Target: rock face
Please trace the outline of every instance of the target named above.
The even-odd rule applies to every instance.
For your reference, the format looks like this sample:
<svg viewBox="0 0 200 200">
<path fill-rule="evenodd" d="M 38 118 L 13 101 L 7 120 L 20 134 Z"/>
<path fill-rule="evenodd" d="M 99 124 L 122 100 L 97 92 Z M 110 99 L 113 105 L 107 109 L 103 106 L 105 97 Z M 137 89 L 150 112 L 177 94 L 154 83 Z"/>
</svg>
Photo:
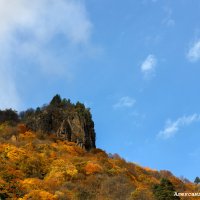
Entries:
<svg viewBox="0 0 200 200">
<path fill-rule="evenodd" d="M 80 146 L 88 150 L 96 147 L 95 142 L 95 137 L 94 123 L 89 109 L 85 108 L 84 104 L 79 103 L 73 104 L 69 100 L 61 99 L 59 95 L 56 95 L 52 100 L 50 104 L 36 109 L 37 110 L 30 109 L 21 114 L 22 119 L 28 128 L 34 131 L 39 131 L 50 134 L 54 134 L 60 139 L 75 142 Z"/>
<path fill-rule="evenodd" d="M 60 138 L 64 139 L 64 140 L 76 142 L 77 144 L 78 145 L 88 150 L 92 149 L 90 148 L 95 148 L 95 134 L 93 128 L 89 127 L 85 119 L 83 117 L 82 120 L 78 114 L 75 114 L 73 117 L 65 119 L 62 122 L 56 133 L 57 137 Z"/>
</svg>

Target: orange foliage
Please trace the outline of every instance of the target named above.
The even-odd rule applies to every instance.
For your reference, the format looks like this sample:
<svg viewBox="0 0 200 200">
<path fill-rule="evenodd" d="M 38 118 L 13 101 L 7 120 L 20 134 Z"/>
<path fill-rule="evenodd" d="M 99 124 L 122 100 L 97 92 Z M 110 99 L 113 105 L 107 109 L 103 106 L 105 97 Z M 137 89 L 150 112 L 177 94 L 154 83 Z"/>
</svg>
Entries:
<svg viewBox="0 0 200 200">
<path fill-rule="evenodd" d="M 31 141 L 36 138 L 36 135 L 30 131 L 26 131 L 25 133 L 21 133 L 19 136 L 19 140 L 22 141 L 28 141 L 26 140 Z"/>
<path fill-rule="evenodd" d="M 57 156 L 55 152 L 51 152 L 50 154 L 50 158 L 56 158 Z"/>
<path fill-rule="evenodd" d="M 99 164 L 92 162 L 88 162 L 86 166 L 85 167 L 85 171 L 87 175 L 98 173 L 102 172 L 102 168 Z"/>
<path fill-rule="evenodd" d="M 153 170 L 148 167 L 144 168 L 133 163 L 128 163 L 118 155 L 110 157 L 103 151 L 99 149 L 94 149 L 88 152 L 71 142 L 55 140 L 47 136 L 41 140 L 38 138 L 38 134 L 27 130 L 23 124 L 19 124 L 17 128 L 9 127 L 10 125 L 0 124 L 0 136 L 3 138 L 0 144 L 0 198 L 3 194 L 10 199 L 19 199 L 24 200 L 31 199 L 36 200 L 79 199 L 78 197 L 85 199 L 100 199 L 98 200 L 110 199 L 153 200 L 153 195 L 151 191 L 152 185 L 159 184 L 161 178 L 164 177 L 169 179 L 175 187 L 176 191 L 181 192 L 193 192 L 198 191 L 197 186 L 191 183 L 184 183 L 168 171 L 160 171 Z M 15 136 L 20 133 L 16 142 L 12 142 L 10 139 L 13 135 Z M 18 127 L 18 133 L 16 131 Z"/>
<path fill-rule="evenodd" d="M 151 172 L 157 172 L 157 170 L 156 169 L 152 169 L 148 167 L 144 167 L 145 170 Z"/>
<path fill-rule="evenodd" d="M 19 133 L 25 133 L 27 131 L 27 127 L 23 124 L 18 124 L 17 128 L 18 128 Z"/>
</svg>

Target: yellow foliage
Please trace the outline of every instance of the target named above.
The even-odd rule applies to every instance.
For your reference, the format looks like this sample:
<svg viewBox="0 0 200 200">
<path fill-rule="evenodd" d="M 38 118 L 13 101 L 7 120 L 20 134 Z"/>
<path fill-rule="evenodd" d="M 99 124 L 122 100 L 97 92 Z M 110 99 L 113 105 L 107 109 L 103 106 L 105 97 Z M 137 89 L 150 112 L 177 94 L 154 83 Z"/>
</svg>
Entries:
<svg viewBox="0 0 200 200">
<path fill-rule="evenodd" d="M 78 172 L 75 166 L 67 160 L 62 159 L 58 159 L 54 161 L 53 162 L 50 167 L 50 171 L 48 175 L 46 176 L 45 180 L 48 181 L 51 179 L 53 181 L 64 182 L 66 178 L 73 177 L 78 174 Z"/>
<path fill-rule="evenodd" d="M 0 124 L 0 131 L 2 131 L 5 127 L 5 123 L 1 123 L 3 124 Z"/>
<path fill-rule="evenodd" d="M 75 155 L 76 155 L 78 154 L 74 151 L 74 147 L 73 146 L 69 146 L 65 144 L 63 144 L 59 146 L 59 150 L 61 151 Z"/>
<path fill-rule="evenodd" d="M 14 146 L 15 148 L 15 146 L 8 144 L 3 144 L 1 145 L 0 146 L 0 153 L 2 154 L 1 157 L 5 157 L 7 156 L 7 151 L 8 153 L 10 149 L 11 150 Z M 4 155 L 5 156 L 3 156 L 3 155 Z"/>
<path fill-rule="evenodd" d="M 15 146 L 10 144 L 3 144 L 2 146 L 2 150 L 6 152 L 10 151 L 11 149 L 15 148 Z"/>
<path fill-rule="evenodd" d="M 2 155 L 2 157 L 7 158 L 12 161 L 15 162 L 16 162 L 24 158 L 27 154 L 27 153 L 24 149 L 20 148 L 17 148 L 16 146 L 9 144 L 4 144 L 0 146 L 0 152 Z"/>
<path fill-rule="evenodd" d="M 15 162 L 20 160 L 24 158 L 27 154 L 25 150 L 20 148 L 13 147 L 7 154 L 7 156 L 10 160 Z"/>
<path fill-rule="evenodd" d="M 8 124 L 8 122 L 3 122 L 5 123 L 1 123 L 0 126 L 0 131 L 5 131 L 5 129 L 10 128 Z"/>
<path fill-rule="evenodd" d="M 55 171 L 59 171 L 67 173 L 67 175 L 74 176 L 78 173 L 77 172 L 76 168 L 73 164 L 66 160 L 62 159 L 59 159 L 55 160 L 52 164 L 52 169 L 55 173 Z"/>
<path fill-rule="evenodd" d="M 4 195 L 10 195 L 12 199 L 17 198 L 23 200 L 33 199 L 40 200 L 76 199 L 80 196 L 84 199 L 111 199 L 108 194 L 115 193 L 120 190 L 118 194 L 126 196 L 126 187 L 129 195 L 123 199 L 136 200 L 153 200 L 153 196 L 151 191 L 152 185 L 159 184 L 161 177 L 167 177 L 175 187 L 176 191 L 193 192 L 198 191 L 198 187 L 191 183 L 185 183 L 171 174 L 167 171 L 160 172 L 149 168 L 144 168 L 138 165 L 132 163 L 128 163 L 123 159 L 118 156 L 110 157 L 100 149 L 96 149 L 88 152 L 79 147 L 74 143 L 52 139 L 48 136 L 47 140 L 41 140 L 37 138 L 37 133 L 27 131 L 23 124 L 18 125 L 18 132 L 13 128 L 6 124 L 0 125 L 0 136 L 2 136 L 4 144 L 0 143 L 0 193 Z M 18 142 L 13 142 L 8 139 L 13 135 L 16 136 L 19 131 Z M 12 131 L 7 138 L 7 133 Z M 120 183 L 117 188 L 115 183 Z M 95 175 L 101 172 L 101 176 Z M 117 195 L 112 199 L 118 199 Z M 107 188 L 107 194 L 105 192 Z M 131 191 L 132 194 L 130 198 Z"/>
<path fill-rule="evenodd" d="M 47 157 L 42 156 L 38 153 L 34 152 L 32 152 L 32 155 L 30 152 L 28 157 L 20 162 L 19 167 L 26 175 L 26 177 L 32 177 L 45 178 L 43 177 L 47 174 L 49 165 L 49 161 Z"/>
<path fill-rule="evenodd" d="M 85 150 L 80 147 L 75 145 L 75 143 L 71 142 L 61 141 L 57 141 L 57 143 L 52 143 L 51 146 L 52 147 L 57 151 L 64 154 L 68 153 L 69 154 L 74 156 L 79 155 L 83 155 L 85 152 Z"/>
<path fill-rule="evenodd" d="M 25 190 L 29 192 L 33 190 L 40 189 L 44 186 L 42 186 L 42 181 L 40 179 L 36 178 L 28 178 L 22 181 L 21 182 L 22 185 Z"/>
<path fill-rule="evenodd" d="M 40 190 L 34 190 L 32 191 L 28 194 L 23 197 L 22 200 L 56 200 L 59 198 L 56 198 L 56 196 L 48 192 Z"/>
<path fill-rule="evenodd" d="M 85 171 L 87 175 L 88 173 L 88 175 L 102 172 L 102 168 L 99 164 L 92 162 L 88 162 L 85 167 Z"/>
<path fill-rule="evenodd" d="M 60 150 L 65 151 L 63 152 L 70 153 L 72 155 L 76 155 L 83 154 L 85 151 L 81 148 L 77 146 L 70 146 L 66 144 L 64 144 L 60 146 Z"/>
<path fill-rule="evenodd" d="M 45 178 L 45 181 L 48 186 L 48 187 L 52 187 L 52 185 L 55 186 L 61 185 L 65 180 L 66 176 L 65 178 L 65 173 L 63 172 L 57 172 L 59 171 L 55 172 L 51 171 Z"/>
</svg>

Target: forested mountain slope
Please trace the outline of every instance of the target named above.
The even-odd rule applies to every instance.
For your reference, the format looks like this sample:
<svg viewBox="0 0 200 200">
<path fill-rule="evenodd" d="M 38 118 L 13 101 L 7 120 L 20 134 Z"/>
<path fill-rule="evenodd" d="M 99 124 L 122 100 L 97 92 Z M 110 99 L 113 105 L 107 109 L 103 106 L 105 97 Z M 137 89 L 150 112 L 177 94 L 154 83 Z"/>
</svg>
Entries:
<svg viewBox="0 0 200 200">
<path fill-rule="evenodd" d="M 133 163 L 127 162 L 122 158 L 116 154 L 112 155 L 107 153 L 100 149 L 95 148 L 95 139 L 94 124 L 89 109 L 86 109 L 82 103 L 71 104 L 69 100 L 62 100 L 59 96 L 55 96 L 50 104 L 36 109 L 23 112 L 19 116 L 12 110 L 8 110 L 0 111 L 0 199 L 6 199 L 65 200 L 162 200 L 185 199 L 198 199 L 198 197 L 175 197 L 173 192 L 198 192 L 199 188 L 198 184 L 194 184 L 183 178 L 178 178 L 168 171 L 164 170 L 159 171 L 145 168 Z"/>
</svg>

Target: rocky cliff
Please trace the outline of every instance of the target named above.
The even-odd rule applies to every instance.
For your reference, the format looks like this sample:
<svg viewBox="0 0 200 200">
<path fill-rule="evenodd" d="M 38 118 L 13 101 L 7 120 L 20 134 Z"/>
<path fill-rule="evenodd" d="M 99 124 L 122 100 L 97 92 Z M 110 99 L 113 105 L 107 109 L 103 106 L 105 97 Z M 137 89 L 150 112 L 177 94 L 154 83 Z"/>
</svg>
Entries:
<svg viewBox="0 0 200 200">
<path fill-rule="evenodd" d="M 59 95 L 55 95 L 49 104 L 42 107 L 38 107 L 36 110 L 32 109 L 28 109 L 27 111 L 19 113 L 21 120 L 25 123 L 28 128 L 34 131 L 40 131 L 41 133 L 54 134 L 60 139 L 75 142 L 80 146 L 88 150 L 95 148 L 95 136 L 94 123 L 92 119 L 92 116 L 89 109 L 85 107 L 83 103 L 77 102 L 76 104 L 72 104 L 69 100 L 61 99 Z"/>
</svg>

